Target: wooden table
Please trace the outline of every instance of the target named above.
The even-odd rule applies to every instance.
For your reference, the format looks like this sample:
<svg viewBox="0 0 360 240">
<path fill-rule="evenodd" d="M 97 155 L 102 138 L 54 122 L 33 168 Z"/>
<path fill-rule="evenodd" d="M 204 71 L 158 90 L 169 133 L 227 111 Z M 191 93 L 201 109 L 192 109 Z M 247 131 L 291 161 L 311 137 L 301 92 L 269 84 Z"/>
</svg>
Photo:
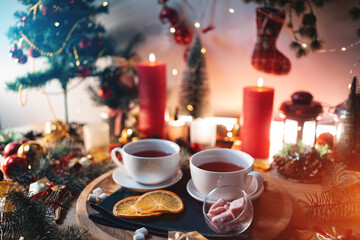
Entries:
<svg viewBox="0 0 360 240">
<path fill-rule="evenodd" d="M 300 199 L 306 199 L 304 194 L 309 193 L 321 192 L 321 186 L 318 184 L 313 184 L 297 183 L 289 181 L 278 176 L 269 170 L 268 172 L 261 172 L 265 179 L 270 179 L 283 187 L 287 192 L 292 205 L 292 214 L 289 222 L 283 232 L 273 239 L 288 239 L 293 227 L 299 226 L 300 227 L 310 229 L 315 225 L 322 224 L 307 221 L 305 217 L 305 211 L 302 206 L 298 201 Z M 130 231 L 125 231 L 121 230 L 119 234 L 120 229 L 110 228 L 94 223 L 90 220 L 86 221 L 81 220 L 75 211 L 81 211 L 75 202 L 70 210 L 64 223 L 64 226 L 67 226 L 77 224 L 77 221 L 81 223 L 79 225 L 93 233 L 92 239 L 97 239 L 101 238 L 106 239 L 132 239 L 133 233 Z M 356 224 L 347 222 L 348 221 L 336 222 L 336 226 L 349 227 L 356 231 Z M 92 182 L 90 187 L 95 187 L 100 182 L 105 180 L 103 179 L 97 179 Z M 110 189 L 102 189 L 105 191 L 112 192 L 116 190 L 113 185 L 109 184 Z M 153 236 L 146 239 L 165 239 L 163 238 Z M 254 239 L 271 239 L 269 238 L 258 237 Z M 106 233 L 106 237 L 104 238 L 103 232 Z M 269 206 L 270 209 L 272 204 L 270 201 Z M 274 226 L 282 223 L 274 223 Z"/>
</svg>

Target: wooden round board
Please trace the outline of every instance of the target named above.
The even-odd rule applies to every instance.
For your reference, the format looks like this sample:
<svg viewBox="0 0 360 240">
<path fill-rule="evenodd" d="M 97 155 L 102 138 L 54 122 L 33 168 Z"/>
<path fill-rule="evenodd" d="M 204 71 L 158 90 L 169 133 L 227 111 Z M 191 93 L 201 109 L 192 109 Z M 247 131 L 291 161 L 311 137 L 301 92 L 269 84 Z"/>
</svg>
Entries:
<svg viewBox="0 0 360 240">
<path fill-rule="evenodd" d="M 283 186 L 275 181 L 277 180 L 265 175 L 266 187 L 263 193 L 254 203 L 255 212 L 254 219 L 252 223 L 251 239 L 259 240 L 264 239 L 278 239 L 288 226 L 292 217 L 293 209 L 291 198 Z M 89 219 L 88 215 L 95 212 L 90 206 L 87 200 L 88 196 L 95 188 L 100 187 L 109 195 L 118 189 L 120 186 L 113 181 L 112 176 L 113 170 L 100 176 L 89 184 L 81 193 L 78 199 L 76 207 L 76 214 L 77 224 L 87 230 L 91 235 L 93 239 L 105 239 L 109 240 L 122 239 L 132 239 L 133 235 L 133 232 L 125 230 L 109 227 L 94 223 Z M 162 240 L 166 238 L 152 236 L 146 239 Z"/>
</svg>

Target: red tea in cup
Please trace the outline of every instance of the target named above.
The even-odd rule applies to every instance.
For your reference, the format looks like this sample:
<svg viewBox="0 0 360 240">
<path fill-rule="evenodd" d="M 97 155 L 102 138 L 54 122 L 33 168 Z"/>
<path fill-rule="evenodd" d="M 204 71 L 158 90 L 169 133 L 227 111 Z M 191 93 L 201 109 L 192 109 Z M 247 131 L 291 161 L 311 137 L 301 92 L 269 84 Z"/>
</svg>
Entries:
<svg viewBox="0 0 360 240">
<path fill-rule="evenodd" d="M 199 165 L 198 168 L 208 171 L 221 172 L 232 172 L 237 171 L 245 169 L 244 168 L 235 164 L 227 162 L 222 162 L 218 161 L 220 162 L 207 162 Z"/>
</svg>

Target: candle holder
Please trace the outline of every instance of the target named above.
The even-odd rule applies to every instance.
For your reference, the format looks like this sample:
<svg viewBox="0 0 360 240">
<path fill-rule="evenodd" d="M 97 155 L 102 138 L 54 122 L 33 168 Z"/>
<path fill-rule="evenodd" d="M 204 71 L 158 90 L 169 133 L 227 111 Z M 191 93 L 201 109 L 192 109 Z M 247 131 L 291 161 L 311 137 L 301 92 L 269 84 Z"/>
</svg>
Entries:
<svg viewBox="0 0 360 240">
<path fill-rule="evenodd" d="M 280 108 L 280 116 L 284 122 L 284 131 L 283 142 L 287 144 L 296 144 L 300 142 L 300 141 L 306 145 L 314 146 L 316 139 L 316 133 L 317 123 L 321 116 L 320 115 L 323 111 L 322 105 L 318 101 L 313 101 L 313 97 L 309 92 L 300 91 L 292 94 L 290 101 L 283 102 Z"/>
</svg>

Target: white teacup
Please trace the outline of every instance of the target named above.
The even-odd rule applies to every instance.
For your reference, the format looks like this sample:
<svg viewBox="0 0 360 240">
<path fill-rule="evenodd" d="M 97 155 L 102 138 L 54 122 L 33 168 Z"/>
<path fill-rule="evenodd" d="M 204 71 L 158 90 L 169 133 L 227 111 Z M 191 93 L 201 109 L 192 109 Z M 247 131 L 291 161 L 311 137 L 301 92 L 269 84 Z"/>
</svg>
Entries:
<svg viewBox="0 0 360 240">
<path fill-rule="evenodd" d="M 220 186 L 227 185 L 232 185 L 240 188 L 246 191 L 249 196 L 253 195 L 259 191 L 263 185 L 263 178 L 258 172 L 254 171 L 254 158 L 244 152 L 231 149 L 208 149 L 194 154 L 190 159 L 190 171 L 192 180 L 197 190 L 202 194 L 206 195 L 214 189 Z M 253 178 L 256 182 L 255 187 L 250 193 L 248 189 Z"/>
<path fill-rule="evenodd" d="M 120 167 L 123 167 L 132 178 L 141 183 L 150 185 L 160 183 L 168 179 L 176 173 L 178 167 L 180 147 L 175 143 L 167 140 L 159 139 L 145 139 L 125 144 L 122 148 L 118 147 L 113 149 L 111 153 L 111 157 L 114 163 Z M 116 156 L 116 151 L 121 154 L 123 160 L 121 163 Z"/>
</svg>

